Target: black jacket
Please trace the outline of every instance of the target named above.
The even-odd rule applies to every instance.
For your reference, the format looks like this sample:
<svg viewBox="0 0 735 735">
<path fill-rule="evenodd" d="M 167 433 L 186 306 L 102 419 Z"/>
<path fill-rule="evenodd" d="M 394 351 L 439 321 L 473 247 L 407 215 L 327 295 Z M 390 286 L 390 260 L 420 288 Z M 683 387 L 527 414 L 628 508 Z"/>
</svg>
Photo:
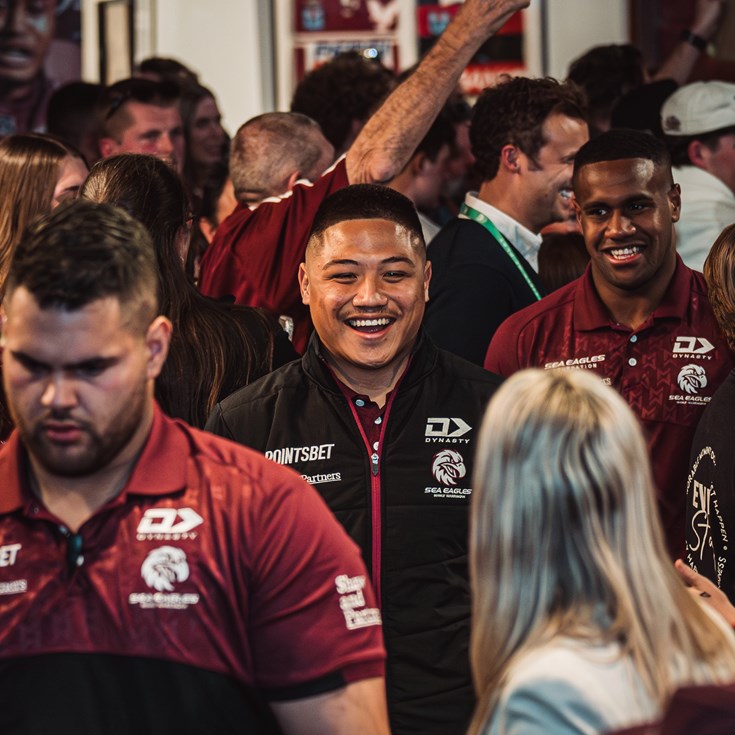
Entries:
<svg viewBox="0 0 735 735">
<path fill-rule="evenodd" d="M 319 354 L 319 342 L 314 336 L 304 357 L 245 387 L 218 405 L 205 428 L 266 453 L 272 459 L 290 465 L 312 483 L 361 549 L 380 599 L 388 657 L 387 678 L 389 708 L 393 735 L 415 733 L 443 735 L 465 732 L 474 702 L 468 660 L 470 602 L 467 565 L 467 526 L 473 455 L 485 404 L 500 383 L 500 378 L 435 347 L 428 337 L 420 338 L 407 371 L 386 404 L 379 449 L 368 448 L 350 404 Z"/>
</svg>

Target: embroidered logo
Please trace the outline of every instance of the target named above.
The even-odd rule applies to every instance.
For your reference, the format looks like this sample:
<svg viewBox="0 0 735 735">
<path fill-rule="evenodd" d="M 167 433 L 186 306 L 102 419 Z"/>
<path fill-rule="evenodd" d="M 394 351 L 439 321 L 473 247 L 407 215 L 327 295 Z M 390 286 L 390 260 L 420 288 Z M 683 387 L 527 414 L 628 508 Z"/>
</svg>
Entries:
<svg viewBox="0 0 735 735">
<path fill-rule="evenodd" d="M 458 481 L 466 475 L 466 468 L 463 457 L 459 452 L 447 449 L 436 454 L 433 459 L 432 470 L 435 479 L 440 483 L 453 486 L 457 485 Z"/>
<path fill-rule="evenodd" d="M 428 418 L 425 430 L 425 437 L 458 438 L 470 431 L 472 427 L 461 418 Z"/>
<path fill-rule="evenodd" d="M 199 594 L 193 593 L 174 593 L 174 585 L 184 582 L 190 577 L 190 571 L 185 552 L 180 549 L 169 546 L 163 546 L 149 552 L 141 567 L 141 576 L 145 582 L 154 592 L 134 593 L 129 596 L 129 604 L 138 605 L 144 609 L 156 608 L 175 609 L 184 609 L 199 602 Z"/>
<path fill-rule="evenodd" d="M 161 507 L 146 510 L 138 525 L 136 533 L 138 540 L 171 540 L 194 539 L 198 535 L 191 531 L 205 521 L 195 510 L 187 507 L 178 509 Z"/>
<path fill-rule="evenodd" d="M 700 365 L 690 364 L 683 367 L 678 374 L 677 381 L 681 390 L 689 394 L 696 394 L 702 389 L 706 387 L 708 383 L 705 370 Z"/>
<path fill-rule="evenodd" d="M 672 353 L 674 358 L 679 359 L 698 359 L 711 360 L 712 356 L 706 354 L 715 350 L 715 346 L 707 339 L 702 337 L 680 336 L 675 339 Z"/>
</svg>

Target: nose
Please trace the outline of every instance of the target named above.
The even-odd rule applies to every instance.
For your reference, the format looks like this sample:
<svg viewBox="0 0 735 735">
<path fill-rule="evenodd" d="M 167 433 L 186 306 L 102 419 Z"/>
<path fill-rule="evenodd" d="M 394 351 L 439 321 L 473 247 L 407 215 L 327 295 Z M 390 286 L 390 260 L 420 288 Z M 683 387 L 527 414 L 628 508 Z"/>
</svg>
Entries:
<svg viewBox="0 0 735 735">
<path fill-rule="evenodd" d="M 380 288 L 380 283 L 377 276 L 368 275 L 362 279 L 358 286 L 357 292 L 353 298 L 353 303 L 355 306 L 368 307 L 377 307 L 384 306 L 387 302 L 387 298 Z"/>
<path fill-rule="evenodd" d="M 77 401 L 76 391 L 74 380 L 62 374 L 55 374 L 50 377 L 41 398 L 41 402 L 44 407 L 56 409 L 63 409 L 70 408 L 76 405 Z"/>
<path fill-rule="evenodd" d="M 175 149 L 171 136 L 167 133 L 163 133 L 160 137 L 158 143 L 158 155 L 162 157 L 170 157 L 173 153 Z"/>
<path fill-rule="evenodd" d="M 635 232 L 635 227 L 631 219 L 618 210 L 613 210 L 607 225 L 607 235 L 612 238 L 629 236 Z"/>
</svg>

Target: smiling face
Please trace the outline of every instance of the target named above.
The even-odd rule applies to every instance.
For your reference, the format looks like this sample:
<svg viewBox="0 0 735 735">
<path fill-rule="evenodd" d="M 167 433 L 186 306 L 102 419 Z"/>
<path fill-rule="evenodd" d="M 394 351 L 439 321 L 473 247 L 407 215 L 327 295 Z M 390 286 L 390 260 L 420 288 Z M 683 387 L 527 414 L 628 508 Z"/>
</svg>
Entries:
<svg viewBox="0 0 735 735">
<path fill-rule="evenodd" d="M 162 316 L 155 319 L 147 329 L 130 323 L 131 316 L 115 297 L 100 299 L 74 311 L 57 308 L 42 309 L 26 287 L 18 287 L 5 299 L 6 317 L 3 329 L 3 372 L 5 389 L 11 414 L 35 468 L 57 477 L 88 477 L 114 464 L 132 460 L 145 439 L 151 422 L 153 381 L 164 362 L 171 326 Z"/>
<path fill-rule="evenodd" d="M 414 243 L 416 238 L 405 228 L 391 221 L 382 219 L 347 220 L 328 228 L 318 240 L 310 243 L 305 264 L 300 266 L 299 279 L 303 301 L 310 307 L 311 317 L 328 359 L 345 373 L 384 370 L 387 376 L 394 375 L 406 362 L 417 337 L 427 300 L 431 268 Z"/>
<path fill-rule="evenodd" d="M 522 175 L 517 182 L 522 187 L 523 199 L 527 204 L 527 211 L 523 223 L 534 232 L 538 232 L 549 223 L 567 220 L 572 214 L 571 196 L 573 165 L 576 153 L 588 140 L 588 127 L 584 121 L 559 114 L 553 114 L 548 117 L 543 125 L 543 137 L 546 142 L 533 159 L 518 149 L 518 161 Z"/>
<path fill-rule="evenodd" d="M 676 257 L 673 224 L 679 219 L 680 207 L 679 187 L 673 183 L 670 168 L 661 167 L 646 159 L 634 158 L 588 164 L 579 170 L 575 184 L 575 207 L 591 260 L 593 275 L 598 288 L 645 294 L 657 292 L 668 283 L 675 269 Z"/>
<path fill-rule="evenodd" d="M 25 85 L 33 81 L 43 66 L 55 28 L 55 13 L 57 0 L 0 0 L 0 80 L 15 85 Z"/>
</svg>

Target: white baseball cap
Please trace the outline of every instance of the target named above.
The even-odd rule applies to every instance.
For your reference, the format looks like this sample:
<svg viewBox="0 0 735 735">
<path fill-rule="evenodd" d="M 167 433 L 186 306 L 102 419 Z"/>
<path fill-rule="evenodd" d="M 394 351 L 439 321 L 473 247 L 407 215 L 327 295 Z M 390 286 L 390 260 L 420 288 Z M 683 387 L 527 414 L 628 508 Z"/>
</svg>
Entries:
<svg viewBox="0 0 735 735">
<path fill-rule="evenodd" d="M 719 81 L 699 81 L 681 87 L 664 102 L 661 111 L 661 120 L 664 133 L 674 136 L 687 136 L 711 132 L 730 127 L 735 127 L 735 84 Z"/>
</svg>

